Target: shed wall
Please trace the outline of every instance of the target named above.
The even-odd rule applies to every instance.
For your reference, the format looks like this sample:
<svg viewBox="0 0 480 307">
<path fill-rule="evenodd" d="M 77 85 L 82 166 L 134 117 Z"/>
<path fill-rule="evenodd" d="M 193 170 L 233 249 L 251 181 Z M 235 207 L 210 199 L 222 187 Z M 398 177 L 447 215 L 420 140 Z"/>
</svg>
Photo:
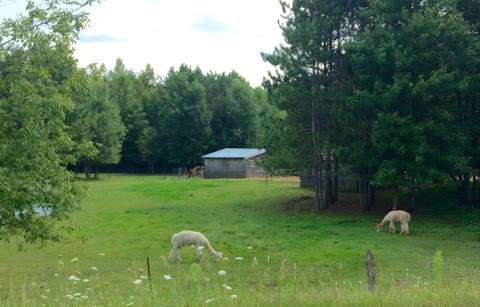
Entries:
<svg viewBox="0 0 480 307">
<path fill-rule="evenodd" d="M 254 158 L 247 160 L 247 168 L 246 173 L 247 171 L 247 177 L 264 177 L 266 173 L 265 170 L 257 163 L 261 161 L 261 157 L 256 157 L 258 158 Z"/>
<path fill-rule="evenodd" d="M 241 159 L 204 159 L 205 169 L 205 178 L 243 178 L 247 177 L 247 160 Z"/>
</svg>

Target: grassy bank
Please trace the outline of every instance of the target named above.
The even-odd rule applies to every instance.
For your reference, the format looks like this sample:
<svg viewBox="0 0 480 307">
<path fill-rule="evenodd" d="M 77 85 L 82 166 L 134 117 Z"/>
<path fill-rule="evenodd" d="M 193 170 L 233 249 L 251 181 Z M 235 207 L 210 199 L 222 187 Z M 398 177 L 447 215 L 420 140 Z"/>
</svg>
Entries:
<svg viewBox="0 0 480 307">
<path fill-rule="evenodd" d="M 187 179 L 150 176 L 103 176 L 102 180 L 89 183 L 89 196 L 82 209 L 74 214 L 71 223 L 76 229 L 62 241 L 42 248 L 28 247 L 26 251 L 18 251 L 15 243 L 0 244 L 0 300 L 2 305 L 112 305 L 203 305 L 207 300 L 214 299 L 210 304 L 221 306 L 235 304 L 246 306 L 257 305 L 371 305 L 375 306 L 410 305 L 474 305 L 479 300 L 480 263 L 477 258 L 480 251 L 480 232 L 474 224 L 466 226 L 448 214 L 439 217 L 431 210 L 412 216 L 412 235 L 408 237 L 374 232 L 373 225 L 382 217 L 377 215 L 338 213 L 315 214 L 309 211 L 287 210 L 290 200 L 310 195 L 311 191 L 299 189 L 295 182 L 279 182 Z M 194 251 L 188 248 L 182 252 L 183 263 L 172 265 L 166 261 L 171 234 L 184 229 L 198 230 L 206 233 L 215 247 L 224 252 L 228 260 L 215 263 L 208 257 L 200 264 L 195 264 Z M 377 290 L 373 295 L 365 289 L 365 251 L 372 248 L 377 260 Z M 152 291 L 145 277 L 145 258 L 150 256 L 152 265 Z M 437 249 L 442 251 L 441 273 L 434 274 L 434 256 Z M 218 276 L 218 270 L 226 270 L 226 276 Z M 166 281 L 162 275 L 169 275 L 173 278 Z M 80 280 L 67 280 L 73 275 Z M 143 280 L 137 286 L 135 280 Z"/>
</svg>

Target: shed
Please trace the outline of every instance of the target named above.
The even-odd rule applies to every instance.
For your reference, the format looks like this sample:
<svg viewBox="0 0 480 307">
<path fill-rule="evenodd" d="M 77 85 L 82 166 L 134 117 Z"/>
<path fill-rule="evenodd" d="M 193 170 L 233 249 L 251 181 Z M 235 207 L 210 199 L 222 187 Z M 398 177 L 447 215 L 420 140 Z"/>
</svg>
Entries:
<svg viewBox="0 0 480 307">
<path fill-rule="evenodd" d="M 258 163 L 262 156 L 266 153 L 266 149 L 246 148 L 227 148 L 202 156 L 205 167 L 204 178 L 242 178 L 264 176 L 265 171 Z"/>
</svg>

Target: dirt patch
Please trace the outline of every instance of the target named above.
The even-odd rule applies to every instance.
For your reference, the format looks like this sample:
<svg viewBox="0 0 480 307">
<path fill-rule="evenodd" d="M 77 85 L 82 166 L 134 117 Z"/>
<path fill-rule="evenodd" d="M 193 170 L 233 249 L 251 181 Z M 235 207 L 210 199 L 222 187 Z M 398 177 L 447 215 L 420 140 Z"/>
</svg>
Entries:
<svg viewBox="0 0 480 307">
<path fill-rule="evenodd" d="M 300 196 L 302 197 L 298 197 L 291 199 L 285 204 L 284 209 L 286 211 L 312 211 L 313 208 L 314 210 L 314 198 L 311 196 Z"/>
<path fill-rule="evenodd" d="M 329 208 L 321 212 L 336 214 L 358 214 L 364 212 L 359 202 L 358 194 L 354 193 L 339 193 L 339 200 Z M 312 192 L 312 195 L 292 198 L 285 203 L 283 207 L 284 211 L 312 212 L 316 211 L 315 200 Z M 369 212 L 373 215 L 383 216 L 387 212 L 391 210 L 392 206 L 391 193 L 387 191 L 381 191 L 377 192 L 375 204 Z"/>
<path fill-rule="evenodd" d="M 267 178 L 263 177 L 254 177 L 246 178 L 246 180 L 261 180 L 269 182 L 289 182 L 300 183 L 300 177 L 296 176 L 268 176 Z"/>
</svg>

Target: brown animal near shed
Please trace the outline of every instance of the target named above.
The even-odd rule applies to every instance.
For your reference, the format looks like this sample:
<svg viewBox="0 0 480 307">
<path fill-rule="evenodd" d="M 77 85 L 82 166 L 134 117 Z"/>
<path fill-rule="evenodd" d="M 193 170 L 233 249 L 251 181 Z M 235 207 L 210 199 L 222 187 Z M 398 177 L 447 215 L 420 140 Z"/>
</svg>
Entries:
<svg viewBox="0 0 480 307">
<path fill-rule="evenodd" d="M 189 176 L 187 177 L 195 177 L 200 176 L 200 174 L 203 168 L 203 166 L 196 166 L 194 167 L 188 171 L 187 175 Z"/>
<path fill-rule="evenodd" d="M 411 221 L 411 217 L 409 213 L 405 211 L 401 210 L 393 210 L 395 211 L 390 211 L 383 219 L 381 223 L 376 225 L 375 228 L 378 233 L 386 223 L 389 222 L 389 230 L 395 234 L 395 222 L 399 222 L 401 225 L 401 229 L 400 234 L 407 235 L 410 233 L 409 230 L 409 224 L 407 224 Z"/>
</svg>

